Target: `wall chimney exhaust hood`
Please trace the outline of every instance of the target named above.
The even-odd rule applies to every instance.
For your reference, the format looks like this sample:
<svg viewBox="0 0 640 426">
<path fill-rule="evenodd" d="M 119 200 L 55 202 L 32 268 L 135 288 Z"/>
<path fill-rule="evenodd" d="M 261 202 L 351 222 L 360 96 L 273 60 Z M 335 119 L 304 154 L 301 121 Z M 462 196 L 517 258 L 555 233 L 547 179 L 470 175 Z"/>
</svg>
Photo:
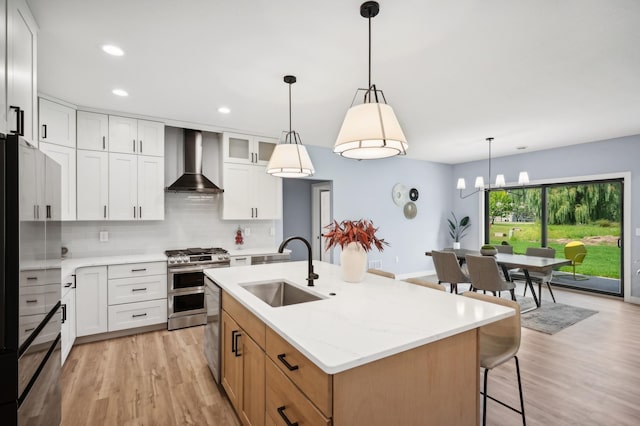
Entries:
<svg viewBox="0 0 640 426">
<path fill-rule="evenodd" d="M 217 186 L 202 174 L 202 136 L 201 132 L 194 130 L 184 129 L 184 174 L 180 177 L 171 185 L 167 187 L 167 191 L 174 192 L 182 192 L 218 194 L 225 191 Z"/>
</svg>

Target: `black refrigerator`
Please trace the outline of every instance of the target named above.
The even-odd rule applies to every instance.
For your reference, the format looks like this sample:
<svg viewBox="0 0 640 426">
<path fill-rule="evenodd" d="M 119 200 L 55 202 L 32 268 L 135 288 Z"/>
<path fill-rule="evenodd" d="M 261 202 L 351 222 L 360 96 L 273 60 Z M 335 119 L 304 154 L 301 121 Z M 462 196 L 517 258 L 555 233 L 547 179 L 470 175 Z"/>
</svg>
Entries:
<svg viewBox="0 0 640 426">
<path fill-rule="evenodd" d="M 18 135 L 1 136 L 0 138 L 0 205 L 0 422 L 4 425 L 55 425 L 60 423 L 61 411 L 60 371 L 61 367 L 61 325 L 65 313 L 60 303 L 61 287 L 61 166 Z"/>
</svg>

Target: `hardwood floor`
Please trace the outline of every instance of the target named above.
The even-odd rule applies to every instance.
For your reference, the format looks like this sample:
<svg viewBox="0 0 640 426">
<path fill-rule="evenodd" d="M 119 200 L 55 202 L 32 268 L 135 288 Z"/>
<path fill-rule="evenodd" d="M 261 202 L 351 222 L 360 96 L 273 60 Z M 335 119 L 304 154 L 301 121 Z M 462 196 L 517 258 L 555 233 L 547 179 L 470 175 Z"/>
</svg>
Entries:
<svg viewBox="0 0 640 426">
<path fill-rule="evenodd" d="M 203 327 L 169 331 L 159 331 L 74 347 L 63 369 L 63 425 L 199 425 L 234 426 L 240 424 L 229 403 L 212 380 L 202 352 Z M 528 425 L 637 425 L 640 415 L 640 306 L 627 304 L 617 299 L 582 294 L 553 288 L 557 302 L 598 310 L 596 314 L 554 335 L 550 335 L 523 328 L 521 349 L 519 353 Z M 491 371 L 489 378 L 489 394 L 517 406 L 518 398 L 514 362 L 509 362 Z M 489 425 L 521 425 L 519 415 L 489 400 L 486 420 Z M 552 303 L 547 291 L 543 290 L 544 303 Z"/>
<path fill-rule="evenodd" d="M 165 330 L 74 346 L 64 366 L 62 374 L 62 426 L 84 425 L 240 425 L 228 400 L 216 386 L 203 355 L 203 327 L 194 327 L 169 332 Z"/>
</svg>

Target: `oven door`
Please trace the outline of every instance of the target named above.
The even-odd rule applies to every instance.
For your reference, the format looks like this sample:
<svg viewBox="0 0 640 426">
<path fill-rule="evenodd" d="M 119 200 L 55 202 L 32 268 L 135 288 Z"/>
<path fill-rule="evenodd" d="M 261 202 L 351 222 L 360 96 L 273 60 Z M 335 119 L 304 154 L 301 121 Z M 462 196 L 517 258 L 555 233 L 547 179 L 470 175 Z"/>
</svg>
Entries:
<svg viewBox="0 0 640 426">
<path fill-rule="evenodd" d="M 202 291 L 176 292 L 168 294 L 168 317 L 171 318 L 188 315 L 199 314 L 206 314 L 205 293 L 203 289 Z"/>
<path fill-rule="evenodd" d="M 174 268 L 168 268 L 168 292 L 197 290 L 198 291 L 204 291 L 204 275 L 202 266 L 198 265 L 198 266 Z"/>
</svg>

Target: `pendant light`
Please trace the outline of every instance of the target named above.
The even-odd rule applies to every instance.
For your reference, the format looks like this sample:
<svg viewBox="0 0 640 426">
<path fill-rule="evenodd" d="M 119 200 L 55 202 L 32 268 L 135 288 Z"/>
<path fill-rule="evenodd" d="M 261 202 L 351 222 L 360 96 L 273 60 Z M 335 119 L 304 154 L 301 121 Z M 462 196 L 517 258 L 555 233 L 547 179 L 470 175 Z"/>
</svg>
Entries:
<svg viewBox="0 0 640 426">
<path fill-rule="evenodd" d="M 484 176 L 480 176 L 476 177 L 474 187 L 477 189 L 473 192 L 464 196 L 463 197 L 462 192 L 466 187 L 466 183 L 464 178 L 458 178 L 456 189 L 460 191 L 459 197 L 463 199 L 481 191 L 489 191 L 492 189 L 491 184 L 491 145 L 494 138 L 490 137 L 485 139 L 489 145 L 488 177 L 489 182 L 488 187 L 485 188 Z M 529 177 L 526 171 L 519 172 L 518 185 L 524 186 L 529 183 Z M 504 174 L 497 174 L 496 177 L 494 188 L 503 188 L 506 184 Z"/>
<path fill-rule="evenodd" d="M 283 135 L 280 142 L 274 149 L 266 169 L 267 173 L 277 177 L 292 178 L 297 178 L 311 176 L 315 173 L 313 165 L 305 147 L 302 144 L 300 136 L 298 132 L 292 130 L 291 121 L 291 85 L 297 81 L 296 76 L 288 75 L 282 80 L 289 85 L 289 131 L 283 131 Z"/>
<path fill-rule="evenodd" d="M 374 1 L 367 1 L 360 6 L 360 15 L 368 20 L 369 36 L 369 47 L 368 66 L 369 76 L 367 89 L 357 89 L 354 102 L 359 92 L 364 92 L 363 104 L 352 105 L 347 112 L 334 147 L 334 152 L 345 157 L 355 159 L 374 159 L 385 158 L 397 155 L 405 155 L 408 147 L 404 134 L 393 110 L 387 103 L 382 90 L 377 89 L 376 85 L 371 83 L 371 19 L 379 14 L 379 4 Z"/>
</svg>

